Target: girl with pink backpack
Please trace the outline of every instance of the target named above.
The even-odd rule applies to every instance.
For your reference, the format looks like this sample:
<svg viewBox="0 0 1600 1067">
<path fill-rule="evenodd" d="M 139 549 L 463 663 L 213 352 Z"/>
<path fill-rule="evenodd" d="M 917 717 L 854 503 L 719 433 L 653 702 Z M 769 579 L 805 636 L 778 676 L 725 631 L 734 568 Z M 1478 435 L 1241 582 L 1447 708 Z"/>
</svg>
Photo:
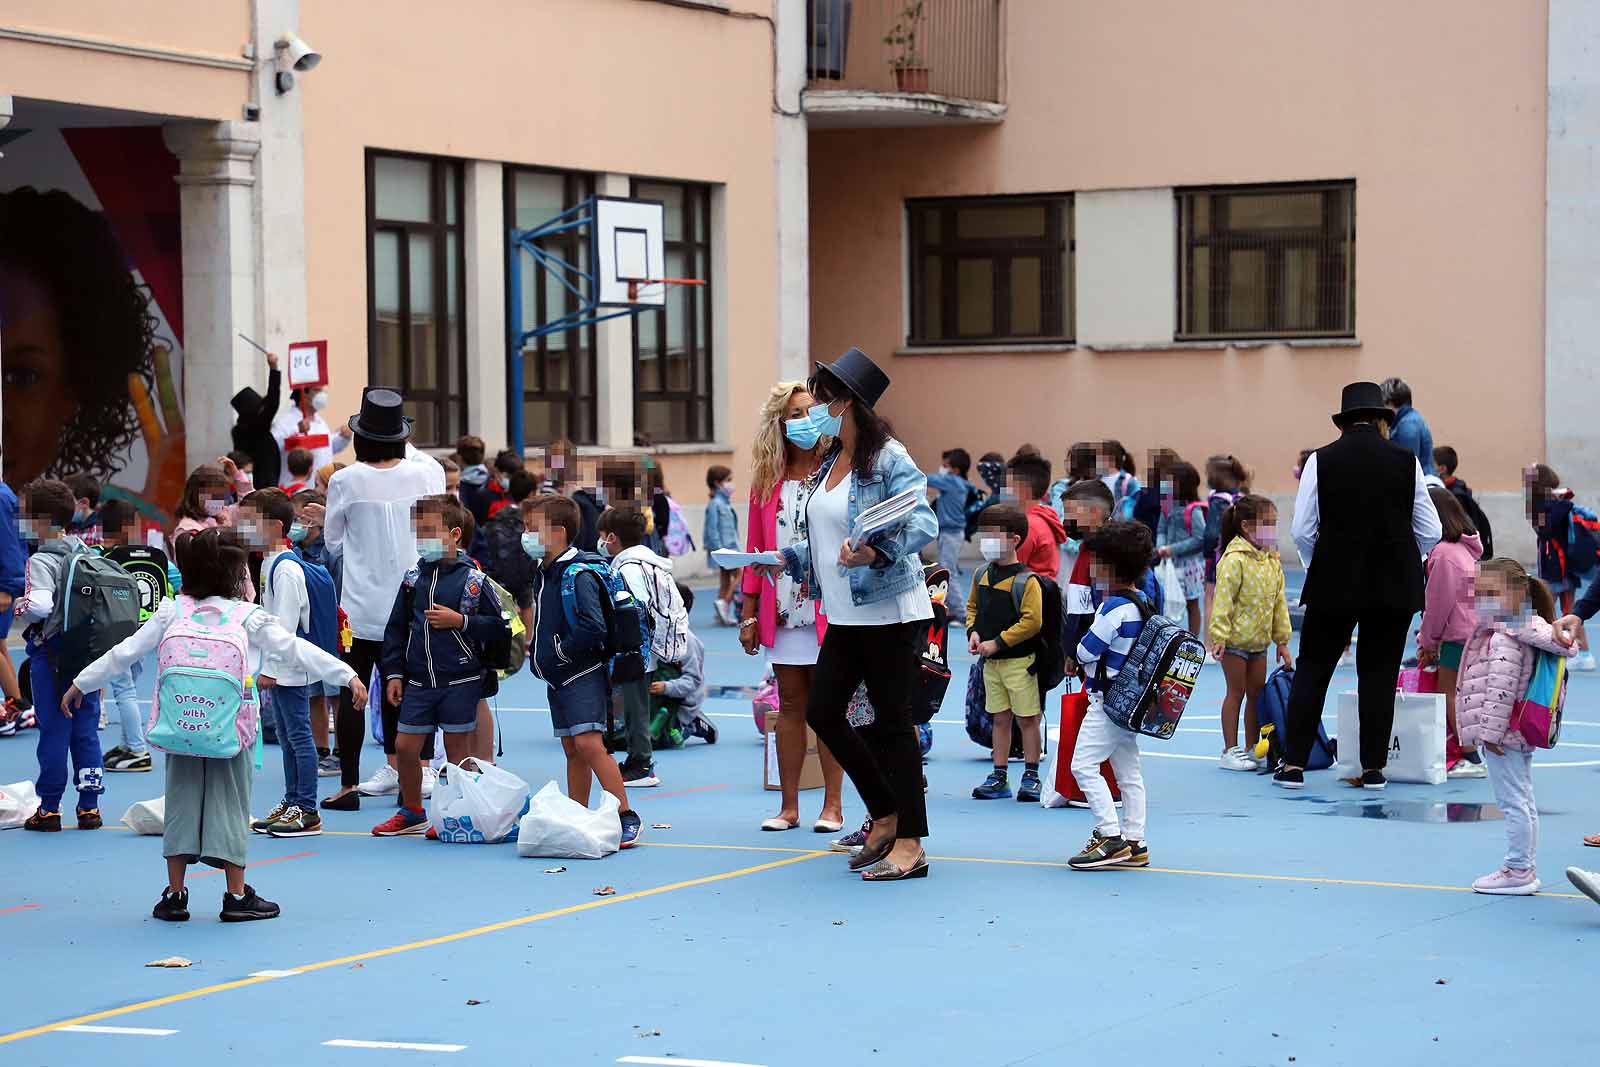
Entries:
<svg viewBox="0 0 1600 1067">
<path fill-rule="evenodd" d="M 154 918 L 175 922 L 189 919 L 186 867 L 197 862 L 223 870 L 227 879 L 220 917 L 225 923 L 277 918 L 280 906 L 262 898 L 244 881 L 253 766 L 260 767 L 259 705 L 250 665 L 267 652 L 280 661 L 293 661 L 322 683 L 349 687 L 356 704 L 366 704 L 365 685 L 345 663 L 281 626 L 276 617 L 241 599 L 248 578 L 246 547 L 232 530 L 212 528 L 176 539 L 176 560 L 183 577 L 181 595 L 165 601 L 141 628 L 82 671 L 62 699 L 62 711 L 70 717 L 84 700 L 152 652 L 157 652 L 158 675 L 147 735 L 151 747 L 164 751 L 166 780 L 164 842 L 168 883 L 153 911 Z"/>
</svg>

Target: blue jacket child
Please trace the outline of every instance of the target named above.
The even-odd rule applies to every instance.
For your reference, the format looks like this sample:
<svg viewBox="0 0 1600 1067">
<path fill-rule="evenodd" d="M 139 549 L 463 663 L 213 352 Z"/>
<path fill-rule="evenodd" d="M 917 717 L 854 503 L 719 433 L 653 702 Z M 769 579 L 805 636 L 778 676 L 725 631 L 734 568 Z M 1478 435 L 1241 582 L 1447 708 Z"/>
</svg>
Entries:
<svg viewBox="0 0 1600 1067">
<path fill-rule="evenodd" d="M 408 572 L 399 590 L 386 627 L 380 658 L 384 679 L 404 678 L 408 686 L 435 689 L 459 686 L 482 687 L 484 644 L 509 635 L 497 596 L 479 571 L 461 556 L 448 560 L 422 561 Z M 431 628 L 423 613 L 432 605 L 451 608 L 466 616 L 465 630 Z"/>
<path fill-rule="evenodd" d="M 584 562 L 607 567 L 605 558 L 570 547 L 553 560 L 534 568 L 532 583 L 534 619 L 529 658 L 531 671 L 553 688 L 561 688 L 598 670 L 603 676 L 606 668 L 607 625 L 602 602 L 603 588 L 599 575 L 578 573 L 574 583 L 574 621 L 569 624 L 562 600 L 562 589 L 565 571 L 576 562 Z"/>
</svg>

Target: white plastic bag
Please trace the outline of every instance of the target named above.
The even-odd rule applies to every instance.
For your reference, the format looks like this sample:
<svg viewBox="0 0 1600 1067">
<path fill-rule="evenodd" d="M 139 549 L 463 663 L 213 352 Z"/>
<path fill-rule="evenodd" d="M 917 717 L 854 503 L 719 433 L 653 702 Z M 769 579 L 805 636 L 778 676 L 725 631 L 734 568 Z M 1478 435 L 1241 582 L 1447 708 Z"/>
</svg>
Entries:
<svg viewBox="0 0 1600 1067">
<path fill-rule="evenodd" d="M 1446 727 L 1445 698 L 1443 694 L 1396 693 L 1394 723 L 1389 743 L 1386 777 L 1397 782 L 1437 785 L 1446 782 L 1445 749 Z M 1337 773 L 1342 778 L 1357 778 L 1361 776 L 1359 698 L 1354 690 L 1339 694 L 1337 714 Z"/>
<path fill-rule="evenodd" d="M 506 839 L 516 827 L 518 818 L 528 810 L 530 789 L 525 780 L 494 764 L 483 763 L 468 756 L 461 765 L 445 764 L 428 803 L 429 822 L 441 841 L 461 843 L 496 843 Z"/>
<path fill-rule="evenodd" d="M 24 781 L 8 785 L 0 786 L 0 830 L 20 827 L 38 809 L 39 802 L 33 781 Z"/>
<path fill-rule="evenodd" d="M 586 809 L 563 794 L 555 781 L 551 781 L 532 797 L 527 814 L 520 819 L 517 842 L 518 855 L 523 857 L 597 859 L 619 851 L 621 832 L 618 800 L 610 794 L 602 792 L 599 810 Z"/>
<path fill-rule="evenodd" d="M 1160 561 L 1155 570 L 1155 575 L 1163 594 L 1163 602 L 1160 613 L 1181 627 L 1186 627 L 1188 623 L 1187 602 L 1183 594 L 1181 576 L 1174 560 L 1168 558 Z"/>
<path fill-rule="evenodd" d="M 128 807 L 121 817 L 121 822 L 134 832 L 143 835 L 161 835 L 164 831 L 164 795 L 153 799 L 136 802 Z"/>
</svg>

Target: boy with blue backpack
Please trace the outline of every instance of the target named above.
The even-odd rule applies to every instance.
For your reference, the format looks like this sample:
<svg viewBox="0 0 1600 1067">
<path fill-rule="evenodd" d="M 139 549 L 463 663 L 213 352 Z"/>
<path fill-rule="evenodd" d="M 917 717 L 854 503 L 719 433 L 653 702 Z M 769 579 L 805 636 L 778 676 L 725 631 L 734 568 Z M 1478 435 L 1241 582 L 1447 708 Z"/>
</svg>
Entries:
<svg viewBox="0 0 1600 1067">
<path fill-rule="evenodd" d="M 568 797 L 587 808 L 592 776 L 619 801 L 622 849 L 637 845 L 643 821 L 630 807 L 620 765 L 607 754 L 604 740 L 613 679 L 619 684 L 643 678 L 643 627 L 638 607 L 622 578 L 613 574 L 604 557 L 573 547 L 582 521 L 577 504 L 567 497 L 543 495 L 523 501 L 523 548 L 533 562 L 533 626 L 529 644 L 530 670 L 547 685 L 553 729 L 566 755 Z"/>
<path fill-rule="evenodd" d="M 422 808 L 422 749 L 437 729 L 443 731 L 448 762 L 458 765 L 470 753 L 486 671 L 489 667 L 488 645 L 509 640 L 509 624 L 487 576 L 462 557 L 462 539 L 470 514 L 456 497 L 445 494 L 418 498 L 412 514 L 420 562 L 405 575 L 385 630 L 380 663 L 389 702 L 400 705 L 396 751 L 400 783 L 400 809 L 372 831 L 376 837 L 426 833 L 429 821 Z"/>
<path fill-rule="evenodd" d="M 295 521 L 295 506 L 283 489 L 269 488 L 253 492 L 240 503 L 234 527 L 247 545 L 266 554 L 261 567 L 260 604 L 283 625 L 328 654 L 338 656 L 337 607 L 332 579 L 325 569 L 312 563 L 287 546 L 287 534 Z M 251 821 L 252 831 L 278 837 L 320 836 L 323 826 L 317 810 L 318 753 L 311 730 L 311 699 L 323 693 L 321 679 L 313 679 L 304 667 L 290 658 L 264 656 L 256 683 L 261 690 L 270 692 L 276 733 L 283 760 L 285 788 L 282 798 L 261 818 Z"/>
</svg>

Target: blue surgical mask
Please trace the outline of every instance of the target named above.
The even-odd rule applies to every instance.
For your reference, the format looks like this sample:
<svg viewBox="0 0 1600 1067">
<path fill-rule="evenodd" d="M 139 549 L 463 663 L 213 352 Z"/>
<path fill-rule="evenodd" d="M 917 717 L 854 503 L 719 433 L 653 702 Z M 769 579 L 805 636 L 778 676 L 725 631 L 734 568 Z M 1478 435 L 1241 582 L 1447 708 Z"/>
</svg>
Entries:
<svg viewBox="0 0 1600 1067">
<path fill-rule="evenodd" d="M 816 447 L 822 435 L 815 426 L 809 413 L 799 418 L 786 420 L 784 426 L 785 436 L 800 449 L 809 450 Z"/>
<path fill-rule="evenodd" d="M 307 538 L 309 532 L 306 526 L 299 522 L 293 522 L 290 527 L 287 536 L 289 541 L 296 544 L 304 542 Z"/>
<path fill-rule="evenodd" d="M 521 546 L 526 555 L 532 560 L 541 561 L 545 557 L 546 549 L 535 533 L 531 532 L 524 532 L 521 536 Z"/>
<path fill-rule="evenodd" d="M 829 410 L 829 404 L 819 403 L 812 406 L 809 410 L 808 415 L 815 430 L 821 435 L 837 437 L 842 427 L 842 415 L 832 415 Z"/>
<path fill-rule="evenodd" d="M 598 554 L 604 557 L 611 557 L 613 554 L 609 542 L 601 538 L 597 543 Z"/>
<path fill-rule="evenodd" d="M 418 539 L 417 545 L 419 556 L 424 562 L 436 562 L 442 559 L 445 553 L 445 545 L 441 539 L 432 538 Z"/>
<path fill-rule="evenodd" d="M 24 542 L 32 543 L 39 539 L 32 526 L 32 523 L 27 519 L 18 519 L 17 526 L 20 537 Z"/>
</svg>

